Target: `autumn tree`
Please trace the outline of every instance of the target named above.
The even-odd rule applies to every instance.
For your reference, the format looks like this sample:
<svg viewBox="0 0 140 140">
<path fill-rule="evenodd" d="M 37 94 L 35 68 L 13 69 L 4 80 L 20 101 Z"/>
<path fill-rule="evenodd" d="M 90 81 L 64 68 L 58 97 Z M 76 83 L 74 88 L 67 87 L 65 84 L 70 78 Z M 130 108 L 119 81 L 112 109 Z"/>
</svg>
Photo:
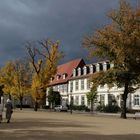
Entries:
<svg viewBox="0 0 140 140">
<path fill-rule="evenodd" d="M 50 81 L 50 78 L 54 76 L 56 74 L 57 70 L 57 64 L 60 59 L 62 56 L 62 52 L 59 51 L 59 43 L 58 41 L 54 42 L 50 40 L 47 40 L 39 42 L 39 46 L 38 48 L 33 45 L 34 44 L 28 43 L 26 47 L 29 55 L 30 57 L 30 61 L 32 65 L 34 72 L 32 79 L 32 87 L 31 85 L 32 92 L 32 96 L 35 102 L 35 111 L 37 111 L 38 104 L 39 104 L 46 93 L 46 89 Z"/>
<path fill-rule="evenodd" d="M 88 102 L 90 103 L 90 111 L 93 112 L 93 108 L 95 101 L 97 97 L 97 88 L 92 88 L 91 91 L 86 94 Z"/>
<path fill-rule="evenodd" d="M 1 69 L 0 80 L 0 82 L 4 85 L 3 89 L 4 93 L 9 95 L 9 98 L 11 98 L 11 96 L 12 96 L 20 101 L 20 107 L 22 110 L 22 102 L 24 97 L 28 92 L 29 94 L 29 87 L 31 79 L 31 74 L 29 65 L 27 64 L 25 60 L 16 60 L 18 61 L 13 61 L 7 62 L 5 66 Z"/>
<path fill-rule="evenodd" d="M 1 100 L 1 96 L 2 97 L 4 92 L 3 91 L 4 85 L 0 85 L 0 100 Z M 1 102 L 1 101 L 0 101 L 0 102 Z"/>
<path fill-rule="evenodd" d="M 6 95 L 7 93 L 10 99 L 11 99 L 12 90 L 13 86 L 14 74 L 14 66 L 12 62 L 7 62 L 4 67 L 1 68 L 0 73 L 0 83 L 4 85 L 3 91 Z"/>
<path fill-rule="evenodd" d="M 90 55 L 93 56 L 99 57 L 104 59 L 108 59 L 110 62 L 114 64 L 114 68 L 111 69 L 105 72 L 101 72 L 96 75 L 93 76 L 93 80 L 92 81 L 99 85 L 100 84 L 102 84 L 107 83 L 108 85 L 115 84 L 119 87 L 123 87 L 124 91 L 122 95 L 121 114 L 121 118 L 126 118 L 126 103 L 127 97 L 129 93 L 133 93 L 139 86 L 140 82 L 140 7 L 136 9 L 132 8 L 130 4 L 123 0 L 121 0 L 119 8 L 110 12 L 108 15 L 112 22 L 110 25 L 108 25 L 102 29 L 97 30 L 95 34 L 87 37 L 86 36 L 83 42 L 84 46 L 88 48 L 90 51 Z"/>
<path fill-rule="evenodd" d="M 31 91 L 30 92 L 31 79 L 32 73 L 30 69 L 30 67 L 28 61 L 24 59 L 19 59 L 21 60 L 17 60 L 13 62 L 14 70 L 13 86 L 12 87 L 12 96 L 17 99 L 19 100 L 20 104 L 20 108 L 22 111 L 23 99 L 26 95 L 29 95 Z"/>
</svg>

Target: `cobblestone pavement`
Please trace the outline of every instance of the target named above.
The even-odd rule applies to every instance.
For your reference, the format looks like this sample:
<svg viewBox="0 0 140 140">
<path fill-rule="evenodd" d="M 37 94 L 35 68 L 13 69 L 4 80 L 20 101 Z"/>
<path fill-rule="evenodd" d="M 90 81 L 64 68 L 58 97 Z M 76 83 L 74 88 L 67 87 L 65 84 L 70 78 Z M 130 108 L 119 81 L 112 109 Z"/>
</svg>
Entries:
<svg viewBox="0 0 140 140">
<path fill-rule="evenodd" d="M 99 116 L 92 114 L 94 115 L 88 114 L 74 114 L 58 112 L 46 112 L 40 111 L 36 112 L 29 110 L 25 110 L 21 111 L 15 110 L 12 117 L 11 123 L 7 124 L 4 119 L 3 121 L 0 125 L 0 140 L 119 140 L 139 140 L 140 138 L 140 120 L 129 119 L 125 120 L 121 119 L 118 117 Z"/>
</svg>

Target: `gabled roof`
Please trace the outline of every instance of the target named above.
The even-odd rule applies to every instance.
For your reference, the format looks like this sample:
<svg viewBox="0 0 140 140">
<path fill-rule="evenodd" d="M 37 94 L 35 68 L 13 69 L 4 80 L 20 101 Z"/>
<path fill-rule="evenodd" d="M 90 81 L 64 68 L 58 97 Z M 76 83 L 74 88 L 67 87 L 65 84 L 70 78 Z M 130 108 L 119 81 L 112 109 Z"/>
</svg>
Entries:
<svg viewBox="0 0 140 140">
<path fill-rule="evenodd" d="M 55 76 L 54 77 L 53 81 L 52 82 L 51 81 L 49 85 L 52 86 L 50 85 L 55 85 L 64 83 L 68 82 L 68 80 L 72 77 L 73 71 L 73 69 L 78 67 L 82 67 L 86 64 L 85 63 L 83 59 L 75 59 L 77 60 L 73 60 L 68 62 L 64 64 L 58 65 L 57 70 L 57 72 Z M 63 78 L 63 74 L 66 74 L 66 78 L 64 80 Z M 57 81 L 57 75 L 61 76 L 60 77 Z"/>
</svg>

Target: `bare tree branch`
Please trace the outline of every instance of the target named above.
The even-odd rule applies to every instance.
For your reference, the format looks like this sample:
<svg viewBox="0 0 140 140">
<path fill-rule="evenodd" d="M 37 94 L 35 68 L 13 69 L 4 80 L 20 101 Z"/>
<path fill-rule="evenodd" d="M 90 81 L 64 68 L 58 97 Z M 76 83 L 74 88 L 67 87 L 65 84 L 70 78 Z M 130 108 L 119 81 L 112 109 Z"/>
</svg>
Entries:
<svg viewBox="0 0 140 140">
<path fill-rule="evenodd" d="M 52 44 L 52 42 L 47 39 L 47 40 L 41 42 L 40 40 L 39 43 L 44 49 L 45 47 L 46 52 L 47 50 L 48 57 L 46 56 L 49 60 L 50 56 L 50 53 L 49 48 Z"/>
<path fill-rule="evenodd" d="M 41 67 L 41 65 L 42 63 L 38 65 L 38 68 L 36 65 L 35 61 L 36 55 L 36 51 L 35 47 L 33 47 L 29 42 L 26 47 L 28 53 L 31 59 L 33 67 L 34 67 L 36 73 L 39 74 Z"/>
</svg>

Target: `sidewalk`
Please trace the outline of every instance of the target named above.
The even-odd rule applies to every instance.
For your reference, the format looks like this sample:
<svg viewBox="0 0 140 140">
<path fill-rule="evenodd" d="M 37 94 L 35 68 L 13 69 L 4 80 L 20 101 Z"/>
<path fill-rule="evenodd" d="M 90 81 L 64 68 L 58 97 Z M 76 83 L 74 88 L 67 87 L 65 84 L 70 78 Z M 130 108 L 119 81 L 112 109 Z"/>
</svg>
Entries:
<svg viewBox="0 0 140 140">
<path fill-rule="evenodd" d="M 73 110 L 72 113 L 73 114 L 89 115 L 91 115 L 99 117 L 111 117 L 120 118 L 121 113 L 120 112 L 118 113 L 107 113 L 94 111 L 92 114 L 92 112 L 78 111 Z M 55 111 L 47 109 L 38 109 L 37 113 L 38 112 L 55 112 Z M 126 114 L 128 119 L 131 118 L 129 119 L 134 119 L 135 115 L 135 114 L 128 113 Z M 32 108 L 23 108 L 23 110 L 28 111 L 34 111 L 34 109 Z M 19 110 L 21 109 L 18 108 L 14 109 L 14 111 L 21 111 Z M 69 112 L 58 112 L 61 113 L 70 113 L 70 110 L 67 111 Z"/>
<path fill-rule="evenodd" d="M 73 114 L 89 115 L 92 115 L 102 117 L 116 117 L 120 118 L 121 113 L 120 112 L 118 113 L 107 113 L 94 111 L 92 114 L 92 112 L 78 111 L 73 110 L 72 113 Z M 43 109 L 38 109 L 39 112 L 56 112 L 52 110 L 47 109 L 49 110 Z M 136 114 L 127 113 L 126 116 L 127 114 L 127 118 L 131 118 L 134 119 L 135 115 Z M 24 110 L 31 111 L 32 109 L 32 111 L 35 109 L 31 108 L 29 109 L 22 109 Z M 66 112 L 59 112 L 62 113 L 70 113 L 70 111 Z M 14 109 L 17 110 L 19 109 Z"/>
</svg>

